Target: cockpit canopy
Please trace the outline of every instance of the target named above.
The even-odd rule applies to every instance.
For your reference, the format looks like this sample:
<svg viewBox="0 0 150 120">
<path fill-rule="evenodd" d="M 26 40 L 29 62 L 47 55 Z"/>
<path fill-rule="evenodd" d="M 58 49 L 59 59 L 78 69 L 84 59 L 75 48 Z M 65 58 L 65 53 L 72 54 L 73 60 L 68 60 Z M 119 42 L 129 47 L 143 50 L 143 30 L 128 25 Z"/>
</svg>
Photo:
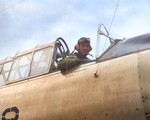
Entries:
<svg viewBox="0 0 150 120">
<path fill-rule="evenodd" d="M 0 81 L 4 80 L 6 85 L 7 84 L 18 81 L 19 79 L 19 81 L 25 78 L 39 75 L 51 72 L 54 70 L 56 70 L 57 63 L 59 59 L 64 59 L 69 53 L 69 49 L 67 45 L 63 39 L 62 38 L 58 38 L 58 39 L 52 42 L 46 43 L 47 44 L 38 45 L 34 48 L 32 48 L 28 50 L 22 51 L 18 51 L 14 57 L 8 57 L 5 59 L 0 60 Z"/>
</svg>

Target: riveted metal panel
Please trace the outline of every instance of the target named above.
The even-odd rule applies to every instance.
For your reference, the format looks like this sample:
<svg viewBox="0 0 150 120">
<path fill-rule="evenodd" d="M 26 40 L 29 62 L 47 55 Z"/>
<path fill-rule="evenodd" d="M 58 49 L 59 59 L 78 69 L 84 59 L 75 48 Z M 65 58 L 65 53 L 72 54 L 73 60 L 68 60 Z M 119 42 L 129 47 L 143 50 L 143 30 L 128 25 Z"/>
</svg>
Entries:
<svg viewBox="0 0 150 120">
<path fill-rule="evenodd" d="M 150 113 L 150 50 L 145 51 L 141 52 L 140 52 L 138 56 L 139 68 L 139 75 L 141 87 L 142 94 L 143 104 L 145 109 L 145 113 Z"/>
<path fill-rule="evenodd" d="M 59 72 L 54 73 L 35 78 L 5 86 L 6 87 L 0 88 L 0 115 L 8 108 L 17 107 L 19 111 L 19 120 L 86 120 L 144 120 L 145 117 L 139 82 L 138 69 L 137 54 L 133 54 L 108 61 L 90 65 L 82 67 L 78 66 L 70 70 L 63 74 Z M 93 76 L 97 70 L 97 77 Z"/>
</svg>

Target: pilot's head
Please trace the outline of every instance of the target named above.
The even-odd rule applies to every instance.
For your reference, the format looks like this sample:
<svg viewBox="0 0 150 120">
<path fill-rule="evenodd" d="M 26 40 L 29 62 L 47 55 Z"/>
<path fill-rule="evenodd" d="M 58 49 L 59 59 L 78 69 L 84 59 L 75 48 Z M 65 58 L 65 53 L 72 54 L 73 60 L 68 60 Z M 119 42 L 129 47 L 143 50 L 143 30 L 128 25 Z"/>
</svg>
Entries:
<svg viewBox="0 0 150 120">
<path fill-rule="evenodd" d="M 78 40 L 78 43 L 75 47 L 76 50 L 86 56 L 87 56 L 92 49 L 91 45 L 90 44 L 90 38 L 82 37 Z"/>
</svg>

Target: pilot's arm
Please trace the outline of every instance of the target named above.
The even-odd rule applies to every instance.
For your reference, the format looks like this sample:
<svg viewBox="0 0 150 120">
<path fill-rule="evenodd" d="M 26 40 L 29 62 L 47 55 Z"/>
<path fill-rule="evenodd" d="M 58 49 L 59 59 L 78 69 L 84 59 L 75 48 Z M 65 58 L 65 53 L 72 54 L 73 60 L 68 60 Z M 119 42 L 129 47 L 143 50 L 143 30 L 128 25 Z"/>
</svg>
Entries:
<svg viewBox="0 0 150 120">
<path fill-rule="evenodd" d="M 63 71 L 71 68 L 77 65 L 78 65 L 84 61 L 85 60 L 79 59 L 74 55 L 71 55 L 67 58 L 63 59 L 59 61 L 57 66 L 59 70 Z"/>
</svg>

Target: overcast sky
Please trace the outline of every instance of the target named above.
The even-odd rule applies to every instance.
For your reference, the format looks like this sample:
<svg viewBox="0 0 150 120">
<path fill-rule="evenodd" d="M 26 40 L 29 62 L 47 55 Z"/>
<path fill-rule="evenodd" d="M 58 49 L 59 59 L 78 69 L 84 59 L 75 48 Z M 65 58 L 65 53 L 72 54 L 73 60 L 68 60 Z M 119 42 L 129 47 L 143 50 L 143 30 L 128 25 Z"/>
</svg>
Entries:
<svg viewBox="0 0 150 120">
<path fill-rule="evenodd" d="M 73 50 L 74 46 L 79 38 L 84 36 L 91 38 L 91 42 L 93 49 L 91 53 L 95 56 L 95 51 L 97 32 L 97 27 L 99 23 L 103 23 L 109 30 L 113 17 L 118 1 L 119 0 L 0 0 L 0 59 L 5 58 L 8 56 L 14 56 L 18 50 L 25 50 L 34 47 L 38 44 L 48 43 L 46 42 L 52 41 L 60 37 L 64 38 L 68 45 L 71 51 Z M 110 35 L 115 38 L 121 38 L 125 37 L 128 38 L 150 32 L 150 0 L 120 0 L 115 16 L 110 32 Z"/>
</svg>

